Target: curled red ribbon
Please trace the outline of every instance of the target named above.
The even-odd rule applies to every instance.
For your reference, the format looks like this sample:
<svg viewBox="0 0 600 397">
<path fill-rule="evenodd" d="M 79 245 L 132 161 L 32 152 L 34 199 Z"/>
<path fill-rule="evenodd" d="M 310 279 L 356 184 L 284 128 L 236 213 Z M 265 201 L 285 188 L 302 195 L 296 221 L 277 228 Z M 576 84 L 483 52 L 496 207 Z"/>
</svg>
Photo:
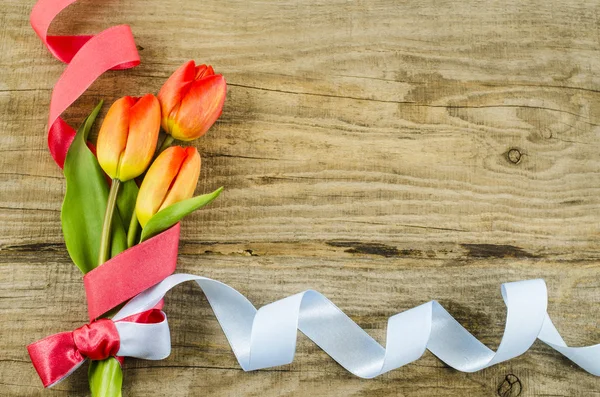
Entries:
<svg viewBox="0 0 600 397">
<path fill-rule="evenodd" d="M 128 26 L 122 25 L 109 28 L 95 36 L 48 36 L 48 29 L 54 18 L 65 8 L 77 0 L 40 0 L 34 7 L 30 16 L 31 25 L 44 44 L 55 57 L 68 65 L 56 84 L 51 97 L 48 124 L 48 145 L 52 156 L 59 167 L 63 167 L 68 149 L 74 138 L 76 131 L 59 116 L 105 71 L 112 69 L 116 70 L 132 68 L 140 63 L 139 56 L 131 30 Z"/>
</svg>

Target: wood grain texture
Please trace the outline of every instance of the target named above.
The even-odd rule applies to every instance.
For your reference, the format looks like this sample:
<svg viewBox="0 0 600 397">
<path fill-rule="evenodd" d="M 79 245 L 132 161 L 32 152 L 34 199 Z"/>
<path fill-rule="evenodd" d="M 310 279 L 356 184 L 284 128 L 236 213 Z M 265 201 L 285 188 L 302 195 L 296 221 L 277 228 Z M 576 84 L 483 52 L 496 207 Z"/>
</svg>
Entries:
<svg viewBox="0 0 600 397">
<path fill-rule="evenodd" d="M 596 1 L 340 1 L 206 1 L 110 0 L 100 3 L 83 0 L 68 8 L 51 28 L 52 34 L 84 34 L 124 22 L 132 25 L 143 63 L 133 70 L 105 73 L 64 116 L 76 126 L 98 100 L 157 91 L 170 72 L 187 59 L 210 63 L 228 79 L 229 93 L 222 118 L 208 134 L 196 143 L 204 159 L 199 193 L 224 185 L 226 190 L 216 203 L 187 218 L 183 226 L 179 270 L 221 279 L 242 291 L 258 306 L 311 287 L 323 292 L 379 341 L 384 342 L 386 317 L 435 298 L 482 341 L 495 349 L 501 337 L 505 317 L 499 283 L 542 276 L 549 285 L 551 317 L 570 345 L 585 345 L 599 342 L 600 294 L 600 75 L 600 4 Z M 68 259 L 60 230 L 60 210 L 65 180 L 47 152 L 44 134 L 51 89 L 65 67 L 47 53 L 27 23 L 33 1 L 6 0 L 0 10 L 0 250 L 0 394 L 10 396 L 78 396 L 87 394 L 85 370 L 80 371 L 53 389 L 43 391 L 23 346 L 45 335 L 79 326 L 86 318 L 80 274 Z M 293 365 L 245 374 L 239 368 L 199 289 L 186 285 L 170 293 L 167 306 L 173 334 L 173 355 L 162 362 L 127 360 L 124 395 L 139 396 L 308 396 L 599 396 L 600 382 L 539 342 L 524 356 L 474 374 L 462 374 L 448 368 L 429 353 L 417 362 L 370 381 L 351 377 L 301 334 Z M 191 323 L 182 323 L 187 312 L 193 314 Z"/>
</svg>

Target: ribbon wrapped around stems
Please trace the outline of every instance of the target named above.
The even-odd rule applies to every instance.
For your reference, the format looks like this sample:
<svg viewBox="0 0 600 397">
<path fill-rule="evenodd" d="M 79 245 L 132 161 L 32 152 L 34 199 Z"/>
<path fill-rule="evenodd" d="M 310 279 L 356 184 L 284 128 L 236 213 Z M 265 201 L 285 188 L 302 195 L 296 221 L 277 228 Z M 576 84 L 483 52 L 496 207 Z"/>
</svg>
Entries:
<svg viewBox="0 0 600 397">
<path fill-rule="evenodd" d="M 180 224 L 178 223 L 165 231 L 141 243 L 130 248 L 89 272 L 83 278 L 86 294 L 89 321 L 92 321 L 98 317 L 158 283 L 174 272 L 176 267 L 178 247 L 180 232 Z"/>
<path fill-rule="evenodd" d="M 169 290 L 184 282 L 195 281 L 203 291 L 219 322 L 241 367 L 249 371 L 292 363 L 296 347 L 297 329 L 302 332 L 349 372 L 361 378 L 372 378 L 417 360 L 427 349 L 448 365 L 462 372 L 474 372 L 521 355 L 538 339 L 561 353 L 591 374 L 600 376 L 600 344 L 584 347 L 568 347 L 556 329 L 547 313 L 547 292 L 545 282 L 539 279 L 502 284 L 502 295 L 507 308 L 506 326 L 502 340 L 497 351 L 493 351 L 480 342 L 464 328 L 435 300 L 390 317 L 387 328 L 386 347 L 381 346 L 328 299 L 316 291 L 310 290 L 276 301 L 257 310 L 243 295 L 228 285 L 205 277 L 187 274 L 174 274 L 135 297 L 121 309 L 113 319 L 119 334 L 120 346 L 116 355 L 152 359 L 162 359 L 170 353 L 170 338 L 166 316 L 162 313 L 162 321 L 141 323 L 126 320 L 151 310 Z"/>
</svg>

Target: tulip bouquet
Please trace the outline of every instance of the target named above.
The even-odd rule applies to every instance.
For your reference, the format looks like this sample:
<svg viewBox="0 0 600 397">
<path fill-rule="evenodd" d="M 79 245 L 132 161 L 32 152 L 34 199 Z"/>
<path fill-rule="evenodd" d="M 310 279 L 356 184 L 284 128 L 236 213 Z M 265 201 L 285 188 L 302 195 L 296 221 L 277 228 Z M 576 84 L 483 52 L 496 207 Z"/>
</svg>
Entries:
<svg viewBox="0 0 600 397">
<path fill-rule="evenodd" d="M 89 133 L 103 103 L 92 111 L 78 131 L 68 151 L 64 166 L 67 187 L 61 213 L 62 226 L 67 249 L 74 263 L 83 273 L 87 273 L 128 249 L 163 232 L 177 224 L 183 217 L 213 201 L 222 192 L 220 188 L 211 193 L 193 197 L 201 169 L 201 159 L 196 147 L 173 146 L 174 140 L 191 141 L 205 134 L 221 114 L 226 94 L 226 83 L 222 75 L 216 74 L 211 66 L 196 66 L 192 60 L 178 69 L 164 84 L 157 96 L 148 93 L 140 98 L 126 96 L 113 103 L 102 123 L 95 148 L 88 140 Z M 121 396 L 122 375 L 120 362 L 113 357 L 103 360 L 91 361 L 89 372 L 90 389 L 93 396 Z"/>
</svg>

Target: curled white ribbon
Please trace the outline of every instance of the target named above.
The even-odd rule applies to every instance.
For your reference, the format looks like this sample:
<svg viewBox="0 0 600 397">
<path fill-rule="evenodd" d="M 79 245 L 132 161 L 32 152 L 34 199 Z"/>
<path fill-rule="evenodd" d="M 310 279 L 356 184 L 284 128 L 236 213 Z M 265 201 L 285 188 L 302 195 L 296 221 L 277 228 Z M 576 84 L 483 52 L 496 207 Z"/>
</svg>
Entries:
<svg viewBox="0 0 600 397">
<path fill-rule="evenodd" d="M 311 289 L 269 304 L 257 310 L 241 293 L 221 282 L 204 277 L 186 274 L 175 274 L 136 296 L 117 313 L 115 321 L 150 309 L 156 305 L 170 289 L 186 281 L 196 281 L 206 296 L 226 336 L 241 367 L 247 371 L 292 363 L 296 347 L 297 329 L 302 332 L 348 371 L 361 378 L 372 378 L 417 360 L 427 349 L 448 365 L 462 372 L 474 372 L 518 356 L 526 352 L 537 338 L 561 353 L 591 374 L 600 376 L 600 344 L 584 347 L 567 347 L 547 314 L 547 292 L 545 282 L 540 279 L 502 284 L 502 296 L 507 307 L 506 330 L 496 353 L 480 342 L 464 328 L 435 300 L 393 316 L 388 319 L 386 349 L 379 344 L 323 295 Z M 170 352 L 170 336 L 166 316 L 163 322 L 156 324 L 139 324 L 120 321 L 116 323 L 121 339 L 121 347 L 117 355 L 155 360 L 166 358 Z"/>
</svg>

